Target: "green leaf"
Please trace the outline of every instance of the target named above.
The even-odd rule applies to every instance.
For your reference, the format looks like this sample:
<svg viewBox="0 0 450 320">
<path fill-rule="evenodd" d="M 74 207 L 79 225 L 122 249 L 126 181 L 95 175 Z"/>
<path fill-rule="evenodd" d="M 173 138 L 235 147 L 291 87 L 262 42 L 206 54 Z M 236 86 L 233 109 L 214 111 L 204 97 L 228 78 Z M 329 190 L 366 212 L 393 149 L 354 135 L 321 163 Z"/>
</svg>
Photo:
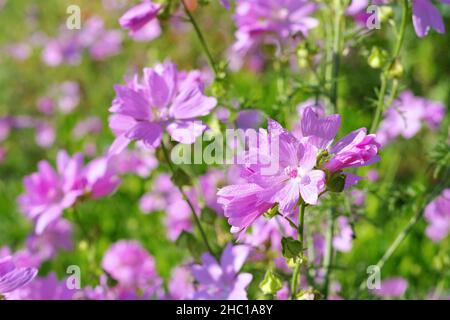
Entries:
<svg viewBox="0 0 450 320">
<path fill-rule="evenodd" d="M 197 238 L 192 234 L 188 232 L 184 231 L 180 234 L 180 235 L 176 241 L 176 245 L 184 248 L 188 250 L 193 257 L 197 260 L 201 257 L 201 256 L 206 250 L 201 242 L 197 240 Z"/>
<path fill-rule="evenodd" d="M 208 207 L 204 207 L 201 211 L 201 220 L 208 224 L 214 224 L 214 221 L 215 223 L 217 217 L 217 213 L 212 209 Z"/>
<path fill-rule="evenodd" d="M 282 247 L 282 252 L 283 256 L 287 259 L 294 259 L 299 258 L 302 254 L 302 245 L 300 241 L 296 240 L 291 237 L 283 237 L 281 241 Z"/>
</svg>

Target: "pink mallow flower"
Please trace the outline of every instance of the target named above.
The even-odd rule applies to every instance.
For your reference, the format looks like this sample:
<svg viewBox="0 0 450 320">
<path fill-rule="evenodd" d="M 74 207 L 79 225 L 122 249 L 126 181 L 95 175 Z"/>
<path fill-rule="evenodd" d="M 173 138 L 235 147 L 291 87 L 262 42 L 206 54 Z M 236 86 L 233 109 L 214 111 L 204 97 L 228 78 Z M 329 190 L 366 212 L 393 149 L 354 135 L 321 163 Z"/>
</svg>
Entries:
<svg viewBox="0 0 450 320">
<path fill-rule="evenodd" d="M 377 139 L 383 146 L 389 143 L 399 136 L 409 139 L 416 135 L 422 127 L 423 123 L 427 124 L 431 129 L 436 129 L 440 124 L 445 114 L 445 106 L 441 103 L 428 100 L 424 98 L 415 96 L 411 91 L 404 91 L 399 96 L 386 111 L 377 133 Z"/>
<path fill-rule="evenodd" d="M 168 285 L 168 295 L 165 297 L 170 300 L 183 300 L 192 299 L 195 289 L 193 283 L 193 278 L 190 271 L 187 267 L 179 266 L 174 269 L 172 273 L 171 278 Z"/>
<path fill-rule="evenodd" d="M 442 17 L 439 11 L 433 4 L 431 0 L 413 0 L 412 2 L 413 14 L 412 18 L 414 27 L 416 34 L 420 37 L 424 37 L 428 34 L 431 29 L 433 29 L 439 33 L 445 33 L 445 25 Z M 440 0 L 441 3 L 448 4 L 450 5 L 450 0 Z"/>
<path fill-rule="evenodd" d="M 384 280 L 381 282 L 380 287 L 379 289 L 374 289 L 373 288 L 372 293 L 380 297 L 385 297 L 390 298 L 399 297 L 403 296 L 406 291 L 408 286 L 408 282 L 403 278 L 399 277 L 393 277 Z"/>
<path fill-rule="evenodd" d="M 33 268 L 18 268 L 15 264 L 11 256 L 6 256 L 8 257 L 0 258 L 0 295 L 2 295 L 11 292 L 24 286 L 34 279 L 37 273 L 37 270 Z"/>
<path fill-rule="evenodd" d="M 343 169 L 369 165 L 379 161 L 378 153 L 379 145 L 375 140 L 375 135 L 367 135 L 364 128 L 353 131 L 335 144 L 331 145 L 339 127 L 340 121 L 339 114 L 320 118 L 312 108 L 306 108 L 303 113 L 299 140 L 273 120 L 269 120 L 268 135 L 265 130 L 260 130 L 260 141 L 256 150 L 250 150 L 241 174 L 247 183 L 228 186 L 219 190 L 218 195 L 218 202 L 223 205 L 225 214 L 232 228 L 232 232 L 239 232 L 245 229 L 254 221 L 274 205 L 278 203 L 278 211 L 284 215 L 290 214 L 296 207 L 301 199 L 306 203 L 312 205 L 317 204 L 319 196 L 325 189 L 325 171 L 332 175 L 341 173 Z M 350 173 L 343 173 L 346 176 L 344 190 L 358 182 L 362 178 Z M 323 162 L 323 154 L 327 155 L 325 163 L 317 163 L 318 158 Z M 264 143 L 261 139 L 265 139 L 269 143 Z M 271 155 L 267 154 L 269 148 Z"/>
<path fill-rule="evenodd" d="M 6 295 L 6 298 L 10 300 L 72 300 L 78 289 L 69 289 L 67 283 L 67 278 L 59 281 L 55 273 L 53 272 L 42 278 L 37 278 L 32 282 L 25 286 Z"/>
<path fill-rule="evenodd" d="M 148 41 L 153 39 L 159 36 L 161 32 L 161 29 L 158 21 L 156 17 L 162 7 L 158 4 L 155 4 L 148 0 L 144 0 L 139 4 L 131 8 L 119 19 L 119 23 L 122 28 L 129 30 L 129 34 L 134 40 L 139 41 Z"/>
<path fill-rule="evenodd" d="M 252 51 L 261 44 L 266 43 L 270 43 L 278 45 L 290 41 L 296 36 L 303 37 L 307 36 L 310 29 L 314 28 L 318 25 L 318 21 L 310 16 L 316 9 L 318 5 L 306 0 L 237 0 L 234 18 L 237 28 L 235 35 L 236 41 L 231 50 L 241 55 L 246 54 Z"/>
<path fill-rule="evenodd" d="M 290 214 L 299 202 L 300 196 L 307 204 L 316 204 L 320 193 L 325 188 L 325 173 L 320 170 L 315 170 L 318 149 L 310 144 L 304 144 L 299 141 L 290 133 L 273 120 L 269 120 L 268 131 L 268 141 L 271 146 L 277 144 L 279 152 L 271 155 L 264 154 L 265 147 L 256 151 L 259 160 L 252 160 L 253 155 L 249 156 L 249 162 L 243 167 L 242 176 L 246 178 L 248 184 L 233 185 L 222 188 L 218 191 L 219 201 L 224 207 L 224 211 L 229 223 L 233 226 L 232 232 L 239 232 L 246 228 L 277 202 L 279 212 L 285 215 Z M 263 163 L 278 164 L 276 172 L 263 172 L 267 167 Z"/>
<path fill-rule="evenodd" d="M 339 233 L 333 237 L 333 245 L 336 250 L 343 252 L 349 252 L 352 248 L 352 243 L 354 234 L 348 218 L 344 216 L 342 216 L 338 218 Z"/>
<path fill-rule="evenodd" d="M 57 157 L 57 170 L 54 170 L 50 164 L 46 161 L 40 161 L 38 164 L 38 171 L 24 178 L 25 192 L 19 197 L 18 201 L 22 210 L 28 217 L 36 222 L 35 230 L 37 234 L 41 234 L 46 228 L 50 224 L 60 218 L 64 210 L 74 205 L 78 197 L 83 196 L 94 198 L 98 198 L 103 197 L 113 192 L 120 183 L 119 179 L 111 169 L 107 158 L 101 158 L 95 159 L 83 168 L 83 158 L 81 154 L 77 154 L 71 157 L 64 151 L 59 151 Z"/>
<path fill-rule="evenodd" d="M 170 62 L 157 65 L 153 68 L 145 68 L 142 82 L 138 81 L 137 77 L 126 85 L 115 85 L 116 97 L 109 111 L 113 113 L 109 120 L 109 125 L 117 137 L 110 149 L 111 154 L 119 153 L 133 140 L 141 141 L 148 147 L 158 147 L 161 141 L 163 133 L 163 128 L 165 128 L 173 140 L 190 145 L 207 127 L 195 118 L 205 116 L 216 106 L 217 102 L 215 98 L 205 96 L 202 91 L 202 87 L 197 80 L 178 72 L 175 65 Z"/>
<path fill-rule="evenodd" d="M 157 274 L 154 258 L 136 241 L 130 240 L 122 240 L 113 244 L 104 255 L 102 263 L 102 267 L 108 274 L 111 277 L 117 281 L 119 287 L 129 290 L 141 290 L 147 293 L 150 292 L 154 292 L 160 288 L 162 281 Z"/>
<path fill-rule="evenodd" d="M 426 234 L 429 238 L 435 242 L 438 242 L 445 238 L 450 232 L 450 189 L 445 189 L 442 194 L 432 201 L 425 209 L 425 218 L 429 224 L 426 230 Z"/>
<path fill-rule="evenodd" d="M 244 273 L 238 274 L 246 259 L 250 251 L 250 247 L 243 245 L 235 246 L 228 244 L 223 252 L 219 263 L 213 256 L 208 253 L 203 254 L 201 258 L 202 264 L 192 266 L 192 273 L 198 284 L 197 291 L 193 294 L 193 299 L 204 300 L 247 300 L 247 295 L 246 288 L 250 283 L 253 276 L 249 273 Z"/>
</svg>

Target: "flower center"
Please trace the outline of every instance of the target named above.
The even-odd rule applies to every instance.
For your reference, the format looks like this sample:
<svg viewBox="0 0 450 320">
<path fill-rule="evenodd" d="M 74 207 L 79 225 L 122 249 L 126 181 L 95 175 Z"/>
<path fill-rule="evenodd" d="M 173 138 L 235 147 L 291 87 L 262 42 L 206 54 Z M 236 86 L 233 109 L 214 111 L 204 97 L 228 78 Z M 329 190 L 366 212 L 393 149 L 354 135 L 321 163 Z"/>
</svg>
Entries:
<svg viewBox="0 0 450 320">
<path fill-rule="evenodd" d="M 299 172 L 297 167 L 293 167 L 289 166 L 287 167 L 286 167 L 284 171 L 285 171 L 285 174 L 291 178 L 297 178 L 299 173 Z"/>
</svg>

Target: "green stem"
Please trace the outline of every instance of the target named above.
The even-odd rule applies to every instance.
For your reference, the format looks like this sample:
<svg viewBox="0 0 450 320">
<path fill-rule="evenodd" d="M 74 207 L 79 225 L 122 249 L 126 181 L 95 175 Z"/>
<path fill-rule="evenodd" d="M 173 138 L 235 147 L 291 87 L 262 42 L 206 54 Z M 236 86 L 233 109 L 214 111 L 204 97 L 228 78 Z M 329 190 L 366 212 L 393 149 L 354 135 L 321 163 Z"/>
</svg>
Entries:
<svg viewBox="0 0 450 320">
<path fill-rule="evenodd" d="M 75 204 L 72 209 L 73 215 L 77 224 L 86 240 L 90 242 L 90 238 L 89 234 L 85 228 L 77 209 Z"/>
<path fill-rule="evenodd" d="M 420 219 L 423 214 L 423 210 L 419 210 L 417 214 L 412 217 L 408 223 L 398 235 L 378 262 L 377 261 L 376 266 L 380 270 L 391 257 L 403 241 L 409 234 L 412 229 Z M 357 295 L 366 288 L 366 279 L 364 279 L 359 286 L 357 291 Z"/>
<path fill-rule="evenodd" d="M 388 74 L 389 72 L 396 62 L 400 55 L 400 52 L 403 45 L 405 34 L 408 18 L 408 13 L 409 9 L 407 0 L 402 0 L 402 5 L 403 9 L 402 14 L 402 19 L 400 28 L 399 33 L 393 54 L 389 64 L 386 67 L 381 74 L 381 83 L 380 90 L 378 93 L 378 99 L 374 119 L 373 119 L 370 132 L 375 132 L 377 129 L 380 122 L 381 116 L 385 110 L 385 99 L 388 81 Z M 394 96 L 392 94 L 390 100 L 393 100 Z M 398 88 L 393 88 L 395 89 L 395 94 Z"/>
<path fill-rule="evenodd" d="M 332 78 L 331 85 L 332 85 L 330 93 L 330 101 L 333 107 L 334 113 L 339 112 L 338 103 L 338 79 L 340 68 L 342 40 L 343 19 L 343 11 L 342 7 L 341 0 L 334 0 L 335 13 L 334 30 L 335 30 L 332 51 L 332 72 L 331 76 Z"/>
<path fill-rule="evenodd" d="M 299 239 L 301 245 L 301 249 L 300 251 L 301 257 L 298 258 L 298 263 L 297 261 L 291 280 L 291 299 L 294 300 L 296 296 L 297 292 L 297 288 L 299 281 L 301 268 L 303 263 L 303 246 L 304 224 L 304 216 L 306 204 L 303 200 L 300 205 L 299 220 L 297 232 L 298 232 L 298 241 Z"/>
<path fill-rule="evenodd" d="M 333 246 L 333 238 L 335 221 L 335 217 L 331 208 L 328 212 L 328 226 L 326 236 L 326 250 L 324 260 L 325 275 L 324 282 L 323 291 L 324 299 L 328 298 L 329 289 L 330 275 L 332 268 L 332 262 L 334 253 Z"/>
<path fill-rule="evenodd" d="M 213 70 L 216 77 L 217 79 L 218 75 L 218 69 L 214 59 L 208 47 L 200 28 L 192 14 L 190 12 L 184 0 L 180 0 L 184 8 L 184 10 L 190 21 L 193 27 L 204 51 L 208 59 L 210 65 Z"/>
<path fill-rule="evenodd" d="M 422 218 L 424 213 L 425 207 L 435 196 L 441 192 L 443 187 L 447 184 L 450 175 L 450 171 L 447 171 L 443 176 L 441 182 L 435 186 L 431 192 L 426 196 L 423 202 L 424 203 L 415 215 L 411 217 L 407 225 L 400 232 L 384 254 L 376 264 L 376 266 L 380 269 L 382 268 L 395 252 L 417 223 Z M 355 297 L 358 297 L 361 292 L 366 288 L 366 278 L 360 284 L 355 294 Z"/>
<path fill-rule="evenodd" d="M 189 199 L 181 186 L 177 185 L 177 187 L 182 196 L 187 203 L 190 208 L 191 211 L 194 218 L 194 221 L 199 231 L 200 231 L 201 237 L 210 254 L 217 258 L 219 258 L 217 256 L 210 245 L 205 232 L 197 215 L 194 207 L 192 203 Z M 163 141 L 161 141 L 161 147 L 163 151 L 164 156 L 169 166 L 169 168 L 173 176 L 175 173 L 175 169 L 172 163 L 171 162 L 168 151 Z"/>
</svg>

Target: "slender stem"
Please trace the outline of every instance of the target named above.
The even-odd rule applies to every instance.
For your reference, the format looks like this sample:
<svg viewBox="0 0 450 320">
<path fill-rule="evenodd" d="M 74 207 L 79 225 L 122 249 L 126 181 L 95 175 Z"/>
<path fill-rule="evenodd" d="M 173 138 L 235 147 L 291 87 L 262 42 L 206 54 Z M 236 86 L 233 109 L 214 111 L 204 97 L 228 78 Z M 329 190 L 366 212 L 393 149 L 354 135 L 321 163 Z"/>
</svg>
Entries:
<svg viewBox="0 0 450 320">
<path fill-rule="evenodd" d="M 335 217 L 331 208 L 328 212 L 328 226 L 326 236 L 326 250 L 324 260 L 325 275 L 323 291 L 324 299 L 328 298 L 329 289 L 330 275 L 332 268 L 332 263 L 334 252 L 332 242 L 333 242 L 333 238 L 335 221 Z"/>
<path fill-rule="evenodd" d="M 214 59 L 208 47 L 200 28 L 195 19 L 189 10 L 185 2 L 185 0 L 181 0 L 181 2 L 188 17 L 195 31 L 203 49 L 208 59 L 210 65 L 214 72 L 216 77 L 218 77 L 218 69 Z"/>
<path fill-rule="evenodd" d="M 297 228 L 298 235 L 298 239 L 300 242 L 301 246 L 301 250 L 300 251 L 301 257 L 299 257 L 294 270 L 291 280 L 291 299 L 294 300 L 296 296 L 297 292 L 297 287 L 299 282 L 301 267 L 303 263 L 303 246 L 304 224 L 304 217 L 305 209 L 306 205 L 304 201 L 302 201 L 300 207 L 299 217 L 298 230 Z"/>
<path fill-rule="evenodd" d="M 334 35 L 332 54 L 332 75 L 330 98 L 331 103 L 333 107 L 334 113 L 339 112 L 338 105 L 338 78 L 340 69 L 341 51 L 342 38 L 341 40 L 343 25 L 343 12 L 341 2 L 341 0 L 335 0 L 334 3 L 335 8 Z"/>
<path fill-rule="evenodd" d="M 400 232 L 384 254 L 377 263 L 376 265 L 380 270 L 395 252 L 403 241 L 409 234 L 418 221 L 420 221 L 423 216 L 426 204 L 438 194 L 447 183 L 450 175 L 450 171 L 447 170 L 447 172 L 443 174 L 441 182 L 435 186 L 431 192 L 426 196 L 422 206 L 415 215 L 411 218 L 406 226 Z M 355 297 L 359 296 L 360 293 L 365 289 L 366 285 L 366 279 L 364 279 L 359 286 L 355 293 Z"/>
<path fill-rule="evenodd" d="M 408 223 L 398 235 L 378 262 L 377 261 L 376 265 L 380 270 L 390 258 L 410 232 L 423 215 L 423 210 L 419 210 L 419 212 L 410 219 Z M 366 279 L 364 279 L 359 286 L 356 294 L 359 295 L 360 292 L 363 291 L 366 286 Z"/>
<path fill-rule="evenodd" d="M 374 132 L 377 130 L 380 120 L 381 116 L 385 109 L 385 99 L 388 81 L 388 73 L 394 65 L 399 57 L 401 49 L 403 45 L 405 34 L 408 18 L 408 13 L 409 9 L 407 0 L 403 0 L 402 3 L 403 10 L 402 15 L 402 19 L 401 24 L 394 51 L 390 62 L 386 67 L 381 74 L 381 84 L 380 89 L 378 93 L 378 99 L 374 119 L 373 119 L 370 132 Z M 390 100 L 393 100 L 394 95 L 391 95 Z M 394 87 L 395 91 L 395 94 L 398 88 Z"/>
<path fill-rule="evenodd" d="M 197 227 L 200 232 L 202 239 L 207 249 L 213 256 L 217 258 L 217 256 L 210 245 L 205 232 L 197 215 L 194 207 L 192 203 L 189 199 L 181 186 L 177 185 L 177 187 L 182 196 L 185 200 L 190 208 L 191 211 L 194 218 L 195 223 Z M 161 147 L 163 151 L 164 156 L 169 166 L 170 171 L 174 174 L 175 174 L 175 169 L 172 163 L 171 162 L 168 151 L 163 141 L 161 141 Z"/>
<path fill-rule="evenodd" d="M 90 241 L 90 237 L 89 234 L 85 228 L 77 209 L 75 204 L 72 209 L 74 218 L 75 218 L 76 222 L 80 229 L 83 235 L 86 239 L 88 241 Z"/>
</svg>

